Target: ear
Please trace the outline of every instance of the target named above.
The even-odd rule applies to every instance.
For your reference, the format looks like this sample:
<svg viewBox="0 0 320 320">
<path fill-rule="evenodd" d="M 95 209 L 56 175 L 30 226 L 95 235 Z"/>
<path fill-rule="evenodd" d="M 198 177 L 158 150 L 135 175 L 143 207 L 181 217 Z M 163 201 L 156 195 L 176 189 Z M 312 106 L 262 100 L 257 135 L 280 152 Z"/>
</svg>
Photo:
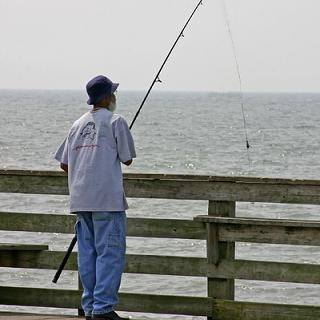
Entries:
<svg viewBox="0 0 320 320">
<path fill-rule="evenodd" d="M 111 96 L 111 101 L 115 102 L 116 100 L 116 96 L 113 92 Z"/>
</svg>

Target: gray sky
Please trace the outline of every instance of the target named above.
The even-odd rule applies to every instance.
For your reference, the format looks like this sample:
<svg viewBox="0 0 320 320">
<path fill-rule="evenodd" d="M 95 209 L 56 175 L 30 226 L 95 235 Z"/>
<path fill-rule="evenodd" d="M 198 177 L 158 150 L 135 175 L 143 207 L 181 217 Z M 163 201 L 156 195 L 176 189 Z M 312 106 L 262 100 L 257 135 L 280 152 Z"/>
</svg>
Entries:
<svg viewBox="0 0 320 320">
<path fill-rule="evenodd" d="M 44 88 L 83 89 L 90 78 L 98 74 L 104 74 L 121 83 L 121 88 L 127 90 L 146 90 L 185 21 L 199 0 L 49 0 L 0 0 L 0 29 L 1 35 L 0 58 L 0 88 Z M 238 56 L 244 91 L 278 91 L 319 92 L 320 76 L 320 38 L 318 34 L 320 27 L 320 0 L 225 0 Z M 239 88 L 230 39 L 228 35 L 222 0 L 203 0 L 204 4 L 194 17 L 161 76 L 163 83 L 156 87 L 166 90 L 189 90 L 234 91 Z"/>
</svg>

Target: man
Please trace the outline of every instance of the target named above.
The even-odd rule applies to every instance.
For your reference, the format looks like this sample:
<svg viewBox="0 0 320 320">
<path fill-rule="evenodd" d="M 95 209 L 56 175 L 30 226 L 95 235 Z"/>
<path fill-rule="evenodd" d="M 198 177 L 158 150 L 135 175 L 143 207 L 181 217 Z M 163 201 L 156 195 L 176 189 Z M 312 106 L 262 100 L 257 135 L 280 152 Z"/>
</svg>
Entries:
<svg viewBox="0 0 320 320">
<path fill-rule="evenodd" d="M 82 305 L 87 319 L 117 320 L 126 319 L 121 317 L 114 311 L 114 307 L 118 302 L 118 291 L 125 266 L 126 236 L 126 210 L 128 206 L 123 187 L 121 164 L 130 165 L 136 156 L 133 139 L 125 119 L 121 116 L 113 113 L 116 108 L 116 99 L 115 92 L 119 84 L 113 82 L 105 76 L 97 76 L 88 82 L 86 87 L 89 98 L 88 103 L 93 108 L 74 122 L 66 138 L 56 152 L 55 157 L 60 163 L 60 167 L 68 173 L 68 182 L 70 197 L 70 211 L 77 214 L 76 230 L 78 243 L 78 267 L 83 288 Z"/>
</svg>

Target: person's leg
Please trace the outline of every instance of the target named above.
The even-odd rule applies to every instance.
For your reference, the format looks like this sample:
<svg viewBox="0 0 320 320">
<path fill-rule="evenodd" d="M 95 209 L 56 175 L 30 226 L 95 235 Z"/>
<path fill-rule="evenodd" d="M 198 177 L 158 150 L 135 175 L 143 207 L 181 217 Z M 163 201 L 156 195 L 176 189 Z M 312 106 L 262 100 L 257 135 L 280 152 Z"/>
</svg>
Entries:
<svg viewBox="0 0 320 320">
<path fill-rule="evenodd" d="M 93 212 L 93 220 L 95 236 L 95 243 L 97 255 L 96 266 L 96 285 L 94 291 L 94 299 L 93 314 L 99 315 L 107 313 L 113 310 L 114 306 L 118 303 L 118 292 L 120 285 L 122 274 L 125 268 L 126 234 L 126 211 L 117 211 L 111 212 L 106 211 L 102 212 Z"/>
<path fill-rule="evenodd" d="M 94 235 L 92 217 L 92 212 L 77 212 L 77 220 L 76 227 L 78 247 L 78 266 L 80 277 L 82 284 L 83 288 L 82 301 L 82 307 L 84 311 L 86 316 L 92 315 L 94 299 L 93 294 L 96 281 L 96 253 L 94 241 Z"/>
</svg>

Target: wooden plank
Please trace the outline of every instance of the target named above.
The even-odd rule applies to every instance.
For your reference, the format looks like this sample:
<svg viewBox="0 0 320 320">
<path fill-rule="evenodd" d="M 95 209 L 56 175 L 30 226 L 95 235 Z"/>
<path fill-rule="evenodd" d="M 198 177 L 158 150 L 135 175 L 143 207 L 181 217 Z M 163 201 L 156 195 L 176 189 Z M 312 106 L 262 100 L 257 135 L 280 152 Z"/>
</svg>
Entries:
<svg viewBox="0 0 320 320">
<path fill-rule="evenodd" d="M 168 256 L 152 255 L 140 255 L 126 254 L 126 264 L 125 273 L 134 273 L 157 274 L 171 275 L 190 276 L 201 276 L 205 277 L 207 272 L 207 264 L 205 258 L 189 257 Z"/>
<path fill-rule="evenodd" d="M 320 204 L 320 182 L 317 180 L 300 180 L 278 179 L 256 178 L 232 177 L 189 176 L 179 175 L 170 176 L 168 175 L 154 175 L 150 174 L 146 175 L 127 173 L 124 178 L 124 184 L 127 196 L 131 197 L 144 198 L 182 199 L 203 200 L 230 201 L 262 202 L 285 203 L 314 204 Z M 60 172 L 41 171 L 3 170 L 0 173 L 0 192 L 10 192 L 44 194 L 68 194 L 67 181 L 67 175 Z"/>
<path fill-rule="evenodd" d="M 218 224 L 207 224 L 207 258 L 208 264 L 213 264 L 218 265 L 220 256 L 219 250 L 220 252 L 219 243 L 219 235 Z"/>
<path fill-rule="evenodd" d="M 57 315 L 43 314 L 24 313 L 8 312 L 1 312 L 0 310 L 0 320 L 9 320 L 7 319 L 14 320 L 80 320 L 75 316 L 70 316 L 72 315 L 67 316 L 56 314 Z"/>
<path fill-rule="evenodd" d="M 316 320 L 320 319 L 320 306 L 311 306 L 288 304 L 281 304 L 265 303 L 241 301 L 232 301 L 216 299 L 213 302 L 213 318 L 216 320 Z"/>
<path fill-rule="evenodd" d="M 177 174 L 170 174 L 148 173 L 124 173 L 124 179 L 138 179 L 177 180 L 185 180 L 208 181 L 227 181 L 234 182 L 257 183 L 261 183 L 265 184 L 267 183 L 276 184 L 307 185 L 320 185 L 320 180 L 302 179 L 289 179 L 283 178 L 261 177 L 230 176 L 197 175 Z M 30 176 L 66 176 L 66 173 L 61 170 L 54 171 L 38 170 L 14 170 L 2 169 L 0 172 L 0 176 L 5 175 Z"/>
<path fill-rule="evenodd" d="M 163 219 L 141 218 L 127 218 L 127 235 L 137 237 L 173 238 L 190 239 L 206 239 L 206 226 L 199 222 L 193 223 L 196 222 L 192 220 L 178 219 Z"/>
<path fill-rule="evenodd" d="M 124 173 L 124 179 L 144 179 L 167 180 L 179 180 L 206 181 L 226 182 L 243 183 L 253 183 L 266 184 L 305 185 L 320 185 L 320 180 L 302 179 L 287 179 L 283 178 L 261 177 L 256 177 L 234 176 L 223 176 L 201 175 L 172 174 L 146 173 Z"/>
<path fill-rule="evenodd" d="M 319 229 L 310 227 L 293 227 L 273 226 L 245 225 L 223 224 L 219 224 L 219 237 L 220 241 L 231 241 L 250 242 L 257 243 L 280 244 L 298 245 L 319 246 L 320 244 Z"/>
<path fill-rule="evenodd" d="M 0 230 L 17 231 L 43 232 L 52 233 L 74 233 L 74 227 L 76 220 L 76 216 L 69 214 L 40 214 L 34 213 L 12 212 L 0 212 Z"/>
<path fill-rule="evenodd" d="M 319 228 L 313 228 L 304 220 L 306 227 L 290 226 L 257 225 L 252 225 L 225 223 L 219 224 L 219 235 L 220 241 L 232 242 L 235 241 L 260 243 L 281 244 L 320 246 Z M 172 219 L 128 218 L 128 231 L 126 235 L 136 237 L 152 237 L 198 239 L 206 239 L 206 223 L 199 221 Z M 75 215 L 41 214 L 0 212 L 0 230 L 25 231 L 57 233 L 74 233 Z"/>
<path fill-rule="evenodd" d="M 225 259 L 233 261 L 235 257 L 235 246 L 234 242 L 219 242 L 220 232 L 214 224 L 207 224 L 208 231 L 207 246 L 207 256 L 208 268 L 215 268 L 220 262 L 220 260 Z M 208 297 L 223 299 L 234 300 L 234 279 L 217 277 L 213 274 L 207 278 L 207 287 Z M 224 216 L 235 217 L 235 202 L 217 201 L 209 201 L 208 206 L 208 215 L 213 216 Z M 210 315 L 207 320 L 214 320 Z"/>
<path fill-rule="evenodd" d="M 16 250 L 22 251 L 20 250 L 27 251 L 39 251 L 48 250 L 50 246 L 46 245 L 28 244 L 9 243 L 0 243 L 0 251 L 18 251 Z M 1 256 L 1 252 L 0 254 Z"/>
<path fill-rule="evenodd" d="M 12 171 L 12 172 L 8 171 L 2 171 L 0 175 L 0 192 L 15 193 L 47 194 L 68 194 L 67 174 L 45 172 L 21 171 Z"/>
<path fill-rule="evenodd" d="M 25 251 L 19 251 L 15 250 L 13 251 L 8 251 L 0 252 L 0 267 L 24 268 L 41 269 L 58 269 L 59 266 L 62 260 L 65 255 L 65 251 L 43 251 L 39 252 Z M 68 260 L 64 270 L 77 270 L 77 255 L 74 251 Z"/>
<path fill-rule="evenodd" d="M 117 310 L 123 311 L 172 314 L 181 314 L 197 316 L 204 316 L 212 313 L 212 300 L 208 298 L 202 297 L 179 296 L 165 295 L 140 294 L 126 293 L 119 292 L 119 298 L 120 302 L 117 306 Z M 45 307 L 72 308 L 76 309 L 80 307 L 80 303 L 81 291 L 73 290 L 42 289 L 38 288 L 29 288 L 7 287 L 0 286 L 0 304 L 7 305 L 40 306 Z"/>
<path fill-rule="evenodd" d="M 140 237 L 180 238 L 185 239 L 206 239 L 206 227 L 200 222 L 195 222 L 191 220 L 173 219 L 131 218 L 127 218 L 127 236 Z M 76 221 L 75 215 L 69 214 L 62 215 L 58 214 L 44 214 L 26 213 L 0 212 L 0 230 L 23 231 L 58 233 L 74 233 L 74 225 Z"/>
<path fill-rule="evenodd" d="M 303 220 L 281 219 L 276 219 L 258 218 L 234 217 L 236 218 L 228 217 L 219 217 L 204 215 L 198 215 L 193 218 L 194 221 L 200 221 L 208 223 L 227 224 L 255 225 L 264 226 L 276 226 L 291 227 L 318 228 L 320 229 L 320 220 Z"/>
<path fill-rule="evenodd" d="M 164 274 L 171 275 L 194 276 L 206 276 L 207 272 L 206 258 L 186 257 L 165 256 L 149 255 L 144 255 L 126 254 L 126 267 L 125 272 L 128 273 Z M 65 252 L 55 251 L 44 251 L 39 253 L 26 251 L 8 251 L 4 252 L 0 252 L 0 267 L 28 268 L 45 269 L 57 269 L 64 256 Z M 64 270 L 77 270 L 77 262 L 76 253 L 72 253 Z"/>
<path fill-rule="evenodd" d="M 136 179 L 128 179 L 124 181 L 127 197 L 150 198 L 176 199 L 195 200 L 233 201 L 256 202 L 288 203 L 311 204 L 320 204 L 320 186 L 308 185 L 272 184 L 236 182 L 223 181 L 166 180 Z"/>
<path fill-rule="evenodd" d="M 237 260 L 232 261 L 226 259 L 219 261 L 219 265 L 208 265 L 208 277 L 213 276 L 217 278 L 227 278 L 234 279 L 253 280 L 301 283 L 316 284 L 320 284 L 320 265 L 283 262 L 263 261 L 256 261 L 236 259 Z"/>
<path fill-rule="evenodd" d="M 288 304 L 280 304 L 237 301 L 199 297 L 141 294 L 123 293 L 119 294 L 120 301 L 115 310 L 123 311 L 152 313 L 175 314 L 199 316 L 207 316 L 212 315 L 215 320 L 271 320 L 275 319 L 280 320 L 318 320 L 320 317 L 320 307 Z M 80 298 L 81 292 L 74 290 L 62 290 L 8 287 L 0 287 L 0 303 L 6 305 L 40 306 L 45 307 L 72 308 L 78 308 L 80 305 Z"/>
<path fill-rule="evenodd" d="M 239 259 L 232 261 L 225 259 L 220 260 L 218 264 L 208 264 L 206 258 L 186 257 L 127 254 L 125 273 L 150 274 L 154 274 L 207 277 L 212 278 L 253 280 L 300 283 L 320 284 L 320 265 L 312 264 L 305 264 L 281 262 L 243 260 Z M 31 251 L 14 251 L 0 252 L 0 267 L 28 268 L 43 269 L 57 269 L 65 253 L 58 251 L 43 251 L 39 252 Z M 77 264 L 76 253 L 72 253 L 64 270 L 77 270 Z"/>
<path fill-rule="evenodd" d="M 195 217 L 194 216 L 194 221 L 201 221 L 205 224 L 210 223 L 219 225 L 219 240 L 229 242 L 229 241 L 252 242 L 258 243 L 281 244 L 299 245 L 320 246 L 320 225 L 319 221 L 314 221 L 279 219 L 238 218 L 218 217 L 213 217 L 205 215 L 200 215 Z"/>
</svg>

